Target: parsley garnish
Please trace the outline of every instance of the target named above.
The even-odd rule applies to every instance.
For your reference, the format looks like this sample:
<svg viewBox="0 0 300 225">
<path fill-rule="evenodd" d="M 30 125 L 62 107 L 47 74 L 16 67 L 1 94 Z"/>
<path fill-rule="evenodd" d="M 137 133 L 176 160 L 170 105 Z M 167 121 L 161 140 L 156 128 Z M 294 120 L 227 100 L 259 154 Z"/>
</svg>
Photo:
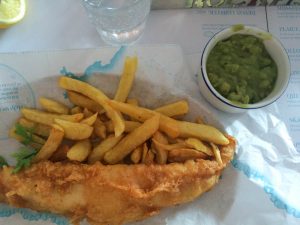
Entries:
<svg viewBox="0 0 300 225">
<path fill-rule="evenodd" d="M 30 145 L 33 141 L 33 129 L 29 129 L 24 127 L 20 124 L 16 123 L 18 124 L 15 124 L 15 134 L 16 134 L 22 138 L 22 139 L 21 143 L 25 145 L 26 146 L 21 147 L 18 152 L 13 153 L 11 156 L 15 158 L 17 162 L 15 167 L 12 172 L 13 174 L 17 173 L 24 168 L 26 168 L 30 166 L 32 160 L 37 153 L 37 151 L 27 146 Z"/>
<path fill-rule="evenodd" d="M 8 166 L 8 164 L 6 160 L 1 156 L 0 157 L 0 168 L 2 168 L 4 166 Z"/>
<path fill-rule="evenodd" d="M 19 151 L 20 152 L 13 153 L 12 155 L 17 161 L 17 163 L 12 173 L 17 173 L 24 168 L 26 168 L 30 166 L 32 160 L 37 153 L 37 151 L 30 149 L 26 147 L 21 147 Z"/>
<path fill-rule="evenodd" d="M 15 133 L 20 136 L 21 136 L 23 140 L 22 141 L 23 144 L 27 146 L 28 145 L 32 142 L 33 130 L 31 129 L 27 129 L 21 125 L 17 123 L 16 125 L 15 123 Z"/>
</svg>

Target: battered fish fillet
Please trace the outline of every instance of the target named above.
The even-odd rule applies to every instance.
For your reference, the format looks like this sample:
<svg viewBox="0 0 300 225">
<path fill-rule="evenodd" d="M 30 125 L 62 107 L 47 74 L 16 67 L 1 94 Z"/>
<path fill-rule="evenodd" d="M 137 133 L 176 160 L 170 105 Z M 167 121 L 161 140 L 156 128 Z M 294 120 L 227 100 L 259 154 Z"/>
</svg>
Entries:
<svg viewBox="0 0 300 225">
<path fill-rule="evenodd" d="M 133 221 L 140 220 L 158 213 L 162 208 L 191 201 L 203 193 L 211 189 L 218 181 L 220 174 L 233 157 L 236 143 L 233 138 L 229 137 L 230 145 L 220 148 L 223 165 L 219 165 L 216 161 L 202 160 L 190 160 L 183 163 L 173 163 L 165 165 L 111 165 L 105 166 L 98 163 L 92 165 L 68 163 L 54 163 L 47 161 L 34 164 L 29 168 L 15 175 L 11 174 L 12 168 L 6 167 L 0 170 L 0 201 L 8 203 L 13 206 L 29 208 L 40 211 L 49 211 L 67 216 L 73 224 L 78 224 L 84 217 L 93 225 L 118 225 Z"/>
</svg>

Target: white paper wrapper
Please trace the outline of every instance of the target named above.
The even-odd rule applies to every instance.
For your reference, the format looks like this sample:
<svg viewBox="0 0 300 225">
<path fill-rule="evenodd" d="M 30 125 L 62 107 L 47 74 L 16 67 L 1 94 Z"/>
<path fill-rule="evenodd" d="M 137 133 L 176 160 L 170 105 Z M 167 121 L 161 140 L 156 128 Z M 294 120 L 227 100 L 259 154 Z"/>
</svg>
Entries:
<svg viewBox="0 0 300 225">
<path fill-rule="evenodd" d="M 233 115 L 217 112 L 200 96 L 195 79 L 186 68 L 182 55 L 181 49 L 173 45 L 165 46 L 139 46 L 128 49 L 103 48 L 99 49 L 63 51 L 33 53 L 7 54 L 1 55 L 0 68 L 0 154 L 6 157 L 10 163 L 15 163 L 10 156 L 19 146 L 17 142 L 7 137 L 7 131 L 20 115 L 19 110 L 22 106 L 33 107 L 39 107 L 37 100 L 39 96 L 50 97 L 68 103 L 64 96 L 64 91 L 57 86 L 57 79 L 60 74 L 85 74 L 86 81 L 103 90 L 107 95 L 112 96 L 118 84 L 118 76 L 112 74 L 121 74 L 125 55 L 137 55 L 139 59 L 139 65 L 135 84 L 130 96 L 140 99 L 142 105 L 149 107 L 154 107 L 183 98 L 188 99 L 190 106 L 190 113 L 186 119 L 193 120 L 197 115 L 202 115 L 206 122 L 226 131 L 237 138 L 239 145 L 233 165 L 226 169 L 218 185 L 211 191 L 191 203 L 163 210 L 160 215 L 134 224 L 166 224 L 170 225 L 227 224 L 296 224 L 300 222 L 299 218 L 300 200 L 298 196 L 300 184 L 299 169 L 300 157 L 294 147 L 284 124 L 280 119 L 278 105 L 273 105 L 264 110 L 258 110 L 240 115 Z M 39 213 L 24 209 L 15 209 L 3 204 L 0 207 L 0 224 L 67 224 L 67 220 L 62 217 L 46 213 Z"/>
</svg>

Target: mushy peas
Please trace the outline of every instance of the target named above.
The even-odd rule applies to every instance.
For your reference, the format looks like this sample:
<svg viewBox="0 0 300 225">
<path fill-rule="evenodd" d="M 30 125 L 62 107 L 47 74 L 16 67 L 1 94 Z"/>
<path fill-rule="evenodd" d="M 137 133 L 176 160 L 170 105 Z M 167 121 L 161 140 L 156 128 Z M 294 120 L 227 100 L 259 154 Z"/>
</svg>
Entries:
<svg viewBox="0 0 300 225">
<path fill-rule="evenodd" d="M 251 104 L 256 103 L 265 98 L 273 89 L 277 76 L 277 65 L 266 50 L 262 39 L 249 35 L 236 34 L 217 43 L 210 53 L 207 60 L 207 71 L 208 77 L 213 87 L 225 98 L 233 102 L 244 104 Z"/>
</svg>

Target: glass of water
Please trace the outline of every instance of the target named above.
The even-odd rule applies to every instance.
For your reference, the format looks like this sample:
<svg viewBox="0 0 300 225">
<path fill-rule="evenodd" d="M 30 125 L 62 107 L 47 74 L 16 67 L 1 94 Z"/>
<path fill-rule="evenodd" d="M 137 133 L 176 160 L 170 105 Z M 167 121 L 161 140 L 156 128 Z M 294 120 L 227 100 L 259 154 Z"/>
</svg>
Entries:
<svg viewBox="0 0 300 225">
<path fill-rule="evenodd" d="M 84 6 L 87 12 L 89 18 L 91 22 L 95 25 L 98 32 L 104 41 L 109 44 L 114 45 L 128 45 L 134 43 L 140 37 L 143 32 L 145 25 L 150 9 L 151 4 L 151 0 L 82 0 Z"/>
</svg>

